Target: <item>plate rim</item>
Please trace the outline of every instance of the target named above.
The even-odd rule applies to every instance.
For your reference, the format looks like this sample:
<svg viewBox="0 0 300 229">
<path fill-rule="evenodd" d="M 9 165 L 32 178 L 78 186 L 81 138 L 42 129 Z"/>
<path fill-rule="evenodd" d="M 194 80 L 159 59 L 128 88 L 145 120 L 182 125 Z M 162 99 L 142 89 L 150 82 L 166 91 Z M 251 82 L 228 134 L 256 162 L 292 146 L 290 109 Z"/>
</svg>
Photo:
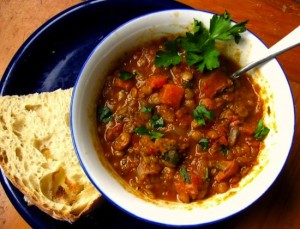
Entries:
<svg viewBox="0 0 300 229">
<path fill-rule="evenodd" d="M 156 7 L 163 6 L 160 10 L 182 8 L 193 9 L 193 8 L 183 3 L 177 1 L 169 0 L 154 1 L 148 0 L 131 0 L 130 2 L 125 0 L 86 0 L 86 1 L 78 3 L 65 9 L 57 14 L 51 17 L 32 32 L 20 46 L 12 57 L 5 69 L 0 81 L 0 95 L 5 95 L 4 91 L 6 90 L 7 85 L 12 77 L 12 72 L 19 61 L 21 60 L 24 53 L 42 34 L 46 33 L 48 29 L 52 26 L 54 26 L 62 20 L 69 15 L 78 13 L 79 11 L 88 7 L 92 5 L 96 5 L 104 3 L 112 4 L 107 6 L 109 8 L 113 6 L 110 5 L 114 4 L 128 3 L 136 2 L 134 3 L 144 5 L 148 2 L 152 2 L 150 3 L 158 6 Z M 0 168 L 0 182 L 7 197 L 10 201 L 21 217 L 25 220 L 27 224 L 34 228 L 53 228 L 52 225 L 46 225 L 45 222 L 40 222 L 45 219 L 39 220 L 35 220 L 35 217 L 28 212 L 28 208 L 34 208 L 34 211 L 38 210 L 37 211 L 48 218 L 48 215 L 34 206 L 27 206 L 26 202 L 21 203 L 21 199 L 18 195 L 24 196 L 19 190 L 17 190 L 5 175 L 4 171 Z M 60 221 L 53 218 L 49 216 L 49 220 L 53 220 L 55 224 L 65 223 L 64 221 Z M 151 8 L 147 13 L 154 12 Z M 136 17 L 136 15 L 132 15 L 132 18 Z M 133 216 L 128 215 L 129 218 Z M 151 225 L 154 227 L 156 225 Z M 126 22 L 127 20 L 123 21 Z"/>
</svg>

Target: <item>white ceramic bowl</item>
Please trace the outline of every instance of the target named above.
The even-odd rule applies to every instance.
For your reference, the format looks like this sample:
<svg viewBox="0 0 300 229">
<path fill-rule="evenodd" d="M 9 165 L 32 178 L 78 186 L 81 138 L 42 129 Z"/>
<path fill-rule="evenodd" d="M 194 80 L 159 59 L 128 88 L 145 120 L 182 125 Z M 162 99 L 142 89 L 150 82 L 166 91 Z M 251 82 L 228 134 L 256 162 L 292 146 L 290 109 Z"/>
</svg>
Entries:
<svg viewBox="0 0 300 229">
<path fill-rule="evenodd" d="M 96 137 L 96 127 L 95 106 L 97 97 L 105 79 L 105 75 L 110 71 L 116 61 L 127 51 L 147 41 L 161 36 L 185 31 L 190 28 L 194 19 L 200 20 L 208 27 L 212 14 L 195 10 L 169 10 L 150 14 L 129 21 L 112 32 L 96 47 L 87 60 L 81 72 L 74 88 L 71 107 L 71 129 L 74 146 L 81 164 L 88 177 L 104 196 L 125 211 L 141 219 L 160 224 L 178 226 L 201 225 L 224 219 L 246 208 L 260 197 L 272 184 L 282 169 L 288 156 L 292 142 L 294 130 L 294 109 L 292 95 L 285 75 L 278 62 L 273 60 L 257 69 L 252 71 L 252 75 L 264 88 L 263 95 L 271 112 L 269 114 L 265 108 L 264 119 L 271 131 L 265 140 L 266 146 L 259 156 L 259 163 L 248 176 L 242 179 L 238 188 L 231 189 L 224 194 L 217 195 L 200 203 L 183 204 L 179 203 L 170 203 L 142 198 L 136 193 L 129 191 L 125 184 L 112 173 L 104 158 L 99 159 L 97 151 L 102 151 L 101 146 Z M 249 32 L 244 32 L 242 36 L 242 41 L 237 45 L 233 42 L 220 47 L 225 53 L 235 59 L 242 65 L 246 64 L 257 56 L 266 51 L 266 47 L 256 36 Z"/>
</svg>

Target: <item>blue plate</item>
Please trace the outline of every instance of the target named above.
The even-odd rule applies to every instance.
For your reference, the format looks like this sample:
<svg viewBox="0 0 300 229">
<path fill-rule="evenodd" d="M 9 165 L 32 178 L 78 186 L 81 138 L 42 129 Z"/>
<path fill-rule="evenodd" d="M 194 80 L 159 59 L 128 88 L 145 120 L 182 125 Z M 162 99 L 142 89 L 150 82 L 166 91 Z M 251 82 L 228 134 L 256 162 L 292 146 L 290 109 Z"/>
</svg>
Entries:
<svg viewBox="0 0 300 229">
<path fill-rule="evenodd" d="M 87 1 L 70 8 L 54 17 L 32 34 L 17 52 L 8 66 L 0 83 L 0 95 L 19 95 L 37 92 L 50 91 L 60 88 L 68 88 L 73 86 L 80 70 L 88 55 L 99 42 L 111 31 L 121 24 L 135 17 L 148 13 L 166 9 L 185 8 L 190 8 L 178 2 L 167 0 L 108 0 L 106 1 L 97 0 L 93 1 Z M 80 219 L 72 225 L 66 222 L 59 221 L 52 218 L 35 207 L 28 207 L 23 199 L 23 195 L 13 186 L 1 171 L 0 180 L 3 187 L 10 200 L 20 214 L 27 222 L 33 228 L 120 228 L 159 228 L 159 225 L 153 225 L 148 223 L 134 218 L 119 210 L 104 199 L 95 210 L 88 215 Z"/>
</svg>

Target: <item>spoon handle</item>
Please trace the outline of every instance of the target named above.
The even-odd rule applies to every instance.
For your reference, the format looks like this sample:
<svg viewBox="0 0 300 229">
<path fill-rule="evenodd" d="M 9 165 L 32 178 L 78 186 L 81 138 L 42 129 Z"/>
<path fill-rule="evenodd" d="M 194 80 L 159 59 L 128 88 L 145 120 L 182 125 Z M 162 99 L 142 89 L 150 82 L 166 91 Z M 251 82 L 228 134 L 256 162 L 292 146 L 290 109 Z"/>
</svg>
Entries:
<svg viewBox="0 0 300 229">
<path fill-rule="evenodd" d="M 297 27 L 291 32 L 275 44 L 270 48 L 268 50 L 265 55 L 264 55 L 257 60 L 252 62 L 248 64 L 244 67 L 235 72 L 231 75 L 231 78 L 235 79 L 239 77 L 242 74 L 248 71 L 256 66 L 261 64 L 288 50 L 297 46 L 300 45 L 300 26 Z"/>
</svg>

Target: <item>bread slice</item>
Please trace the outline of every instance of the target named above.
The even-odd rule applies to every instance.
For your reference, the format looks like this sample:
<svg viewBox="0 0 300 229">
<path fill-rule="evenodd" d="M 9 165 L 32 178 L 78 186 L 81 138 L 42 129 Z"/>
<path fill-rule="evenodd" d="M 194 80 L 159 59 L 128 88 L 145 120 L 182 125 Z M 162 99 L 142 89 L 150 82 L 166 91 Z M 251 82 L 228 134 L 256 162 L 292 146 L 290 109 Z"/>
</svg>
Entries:
<svg viewBox="0 0 300 229">
<path fill-rule="evenodd" d="M 65 90 L 57 90 L 53 92 L 20 96 L 0 96 L 0 165 L 5 174 L 8 178 L 25 196 L 29 203 L 35 205 L 43 211 L 56 219 L 67 221 L 71 223 L 75 221 L 83 214 L 87 213 L 99 200 L 101 195 L 90 182 L 83 171 L 75 154 L 70 134 L 69 117 L 70 103 L 72 88 Z"/>
</svg>

